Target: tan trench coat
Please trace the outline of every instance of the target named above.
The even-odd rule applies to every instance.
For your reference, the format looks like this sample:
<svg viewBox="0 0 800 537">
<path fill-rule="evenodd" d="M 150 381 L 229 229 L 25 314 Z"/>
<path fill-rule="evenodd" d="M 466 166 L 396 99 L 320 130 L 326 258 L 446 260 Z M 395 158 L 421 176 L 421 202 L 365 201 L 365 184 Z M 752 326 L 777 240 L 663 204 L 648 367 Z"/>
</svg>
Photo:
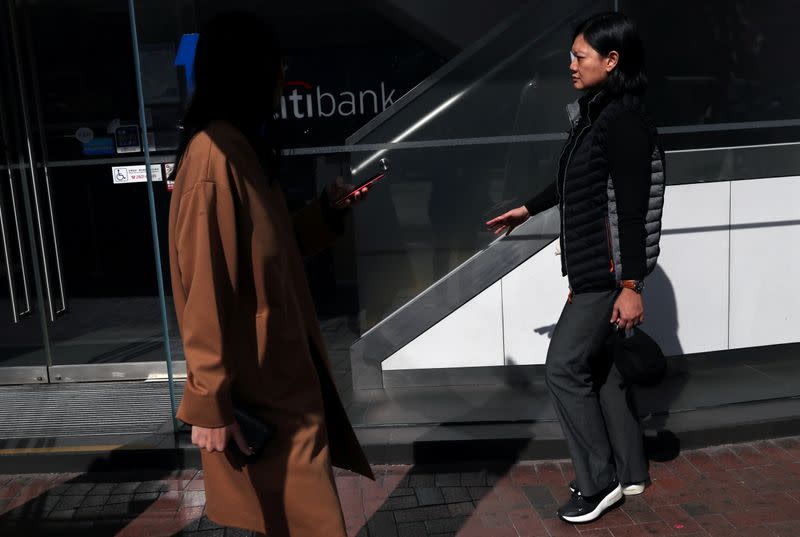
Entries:
<svg viewBox="0 0 800 537">
<path fill-rule="evenodd" d="M 257 462 L 246 464 L 231 450 L 225 453 L 202 452 L 208 516 L 217 523 L 266 533 L 270 536 L 335 537 L 346 535 L 330 463 L 372 477 L 371 470 L 353 431 L 333 383 L 301 256 L 317 252 L 333 239 L 318 202 L 291 217 L 279 186 L 268 181 L 257 157 L 241 132 L 226 122 L 215 122 L 192 139 L 178 172 L 170 206 L 169 245 L 174 300 L 189 374 L 177 418 L 188 424 L 216 428 L 233 422 L 232 401 L 233 397 L 279 429 L 278 433 Z"/>
</svg>

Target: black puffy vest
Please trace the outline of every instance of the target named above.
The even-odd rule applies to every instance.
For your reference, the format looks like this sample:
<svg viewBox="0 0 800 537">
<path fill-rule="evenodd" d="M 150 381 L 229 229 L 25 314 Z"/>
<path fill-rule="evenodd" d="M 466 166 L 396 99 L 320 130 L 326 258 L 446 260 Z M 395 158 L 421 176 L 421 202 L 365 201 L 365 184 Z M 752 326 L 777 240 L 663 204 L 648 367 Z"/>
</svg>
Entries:
<svg viewBox="0 0 800 537">
<path fill-rule="evenodd" d="M 608 125 L 624 110 L 633 111 L 642 116 L 651 129 L 651 179 L 649 209 L 645 220 L 646 230 L 646 261 L 648 274 L 654 269 L 660 251 L 659 244 L 665 183 L 664 154 L 658 144 L 656 129 L 646 115 L 639 98 L 627 95 L 613 99 L 601 92 L 593 97 L 586 106 L 587 121 L 582 121 L 580 101 L 574 102 L 566 107 L 571 123 L 571 132 L 560 161 L 557 188 L 561 218 L 561 253 L 562 273 L 569 277 L 570 287 L 574 293 L 607 290 L 617 288 L 621 277 L 621 258 L 619 248 L 616 202 L 605 149 Z"/>
</svg>

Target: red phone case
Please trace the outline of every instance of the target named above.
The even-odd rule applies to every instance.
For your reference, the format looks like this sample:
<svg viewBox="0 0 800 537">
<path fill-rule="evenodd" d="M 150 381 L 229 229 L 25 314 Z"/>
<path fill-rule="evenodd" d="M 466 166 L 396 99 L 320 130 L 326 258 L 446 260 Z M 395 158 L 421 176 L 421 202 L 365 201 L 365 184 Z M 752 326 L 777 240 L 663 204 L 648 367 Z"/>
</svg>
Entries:
<svg viewBox="0 0 800 537">
<path fill-rule="evenodd" d="M 386 176 L 386 172 L 381 172 L 359 185 L 347 194 L 339 198 L 336 202 L 336 204 L 340 204 L 353 197 L 357 192 L 366 187 L 369 187 Z"/>
</svg>

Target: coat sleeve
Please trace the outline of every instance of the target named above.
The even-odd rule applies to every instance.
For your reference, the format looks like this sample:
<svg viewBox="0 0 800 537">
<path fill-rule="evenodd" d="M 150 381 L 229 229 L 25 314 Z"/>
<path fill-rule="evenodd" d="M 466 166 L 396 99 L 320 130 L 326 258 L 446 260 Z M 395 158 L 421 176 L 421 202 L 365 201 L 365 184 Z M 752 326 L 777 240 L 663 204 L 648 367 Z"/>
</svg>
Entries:
<svg viewBox="0 0 800 537">
<path fill-rule="evenodd" d="M 646 231 L 645 224 L 649 201 L 652 143 L 649 131 L 640 117 L 630 112 L 622 115 L 609 127 L 607 143 L 608 165 L 617 201 L 621 263 L 623 280 L 643 280 L 646 274 Z"/>
<path fill-rule="evenodd" d="M 345 217 L 350 210 L 338 210 L 332 207 L 324 191 L 320 198 L 297 211 L 292 215 L 295 234 L 302 257 L 312 257 L 330 246 L 343 233 Z"/>
<path fill-rule="evenodd" d="M 232 193 L 225 186 L 209 181 L 200 181 L 184 194 L 180 203 L 176 226 L 176 246 L 181 281 L 186 298 L 181 320 L 182 336 L 187 367 L 187 379 L 183 399 L 177 416 L 182 422 L 205 427 L 221 427 L 234 422 L 231 387 L 234 374 L 232 357 L 226 353 L 228 334 L 227 318 L 235 305 L 237 286 L 238 256 L 235 209 Z"/>
<path fill-rule="evenodd" d="M 542 191 L 524 204 L 528 211 L 530 216 L 533 216 L 542 212 L 558 204 L 556 182 L 553 181 Z"/>
</svg>

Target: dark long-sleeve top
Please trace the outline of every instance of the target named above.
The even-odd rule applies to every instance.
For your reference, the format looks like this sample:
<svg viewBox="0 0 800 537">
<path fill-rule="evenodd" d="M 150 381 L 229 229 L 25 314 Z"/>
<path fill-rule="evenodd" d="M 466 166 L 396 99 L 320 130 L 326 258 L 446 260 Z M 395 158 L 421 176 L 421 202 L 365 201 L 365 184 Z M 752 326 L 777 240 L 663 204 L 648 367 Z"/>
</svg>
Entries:
<svg viewBox="0 0 800 537">
<path fill-rule="evenodd" d="M 633 112 L 623 112 L 609 127 L 607 141 L 607 161 L 616 196 L 619 222 L 620 248 L 623 280 L 640 280 L 644 278 L 646 261 L 645 241 L 646 237 L 645 220 L 648 207 L 651 171 L 651 136 L 643 120 Z M 524 204 L 532 216 L 558 204 L 557 183 L 554 181 L 545 189 Z M 563 156 L 560 168 L 565 174 L 565 164 Z"/>
</svg>

